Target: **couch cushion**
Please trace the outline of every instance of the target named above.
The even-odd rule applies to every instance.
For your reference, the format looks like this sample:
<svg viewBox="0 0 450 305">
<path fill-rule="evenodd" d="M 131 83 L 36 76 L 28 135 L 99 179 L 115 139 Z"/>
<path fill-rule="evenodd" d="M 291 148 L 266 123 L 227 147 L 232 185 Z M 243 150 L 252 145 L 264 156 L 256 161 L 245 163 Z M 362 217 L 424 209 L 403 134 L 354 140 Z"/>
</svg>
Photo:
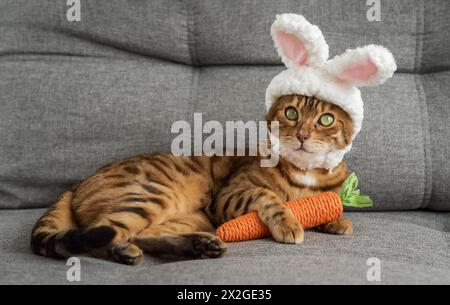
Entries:
<svg viewBox="0 0 450 305">
<path fill-rule="evenodd" d="M 414 67 L 414 57 L 416 45 L 416 24 L 419 12 L 417 2 L 405 1 L 385 2 L 381 4 L 382 16 L 382 22 L 369 22 L 366 17 L 366 13 L 369 8 L 364 1 L 353 0 L 347 1 L 307 1 L 283 0 L 274 2 L 269 0 L 261 1 L 257 0 L 230 4 L 223 1 L 191 1 L 191 11 L 194 19 L 195 45 L 195 54 L 198 62 L 203 65 L 213 64 L 248 63 L 258 64 L 262 63 L 279 64 L 280 61 L 274 48 L 270 32 L 270 26 L 274 19 L 276 14 L 287 13 L 295 13 L 304 15 L 310 22 L 319 26 L 323 32 L 326 40 L 330 46 L 330 56 L 339 54 L 347 49 L 370 43 L 385 45 L 393 52 L 401 69 L 407 71 L 412 71 Z"/>
<path fill-rule="evenodd" d="M 450 44 L 450 35 L 448 35 L 450 28 L 450 18 L 448 18 L 450 11 L 450 3 L 445 0 L 441 0 L 429 1 L 423 0 L 421 4 L 416 6 L 422 11 L 422 16 L 418 15 L 417 29 L 416 66 L 416 71 L 428 72 L 433 71 L 448 71 L 450 68 L 450 58 L 449 54 Z"/>
<path fill-rule="evenodd" d="M 406 0 L 396 1 L 382 1 L 380 6 L 381 14 L 381 22 L 368 22 L 366 15 L 370 7 L 365 1 L 349 0 L 328 1 L 286 0 L 275 1 L 265 0 L 242 1 L 238 3 L 231 3 L 218 0 L 216 1 L 188 1 L 188 13 L 193 21 L 194 43 L 193 56 L 195 62 L 200 65 L 221 64 L 263 63 L 280 64 L 269 33 L 270 27 L 276 14 L 285 13 L 294 13 L 303 14 L 309 20 L 320 27 L 330 47 L 330 55 L 334 56 L 350 48 L 372 43 L 384 45 L 392 51 L 395 57 L 400 71 L 429 71 L 450 68 L 450 58 L 447 53 L 450 46 L 450 37 L 446 34 L 450 28 L 450 4 L 446 1 L 410 1 Z"/>
<path fill-rule="evenodd" d="M 351 168 L 360 175 L 363 191 L 374 197 L 377 210 L 398 210 L 422 208 L 450 210 L 449 168 L 447 164 L 449 142 L 447 120 L 450 109 L 448 79 L 450 36 L 443 35 L 450 26 L 447 16 L 450 6 L 448 0 L 382 2 L 382 22 L 367 22 L 365 14 L 368 8 L 364 1 L 278 1 L 276 5 L 270 1 L 249 1 L 230 4 L 219 1 L 153 1 L 140 5 L 132 1 L 82 1 L 82 23 L 70 23 L 65 19 L 66 3 L 54 0 L 42 0 L 38 3 L 21 0 L 6 0 L 0 6 L 0 208 L 36 207 L 47 206 L 67 187 L 83 178 L 102 164 L 138 153 L 161 150 L 168 151 L 174 135 L 170 135 L 170 125 L 177 120 L 192 121 L 194 111 L 204 113 L 204 120 L 254 120 L 263 118 L 264 91 L 271 78 L 281 70 L 268 30 L 275 14 L 286 11 L 303 13 L 313 22 L 321 26 L 334 53 L 349 47 L 371 42 L 384 44 L 393 50 L 401 72 L 443 70 L 435 73 L 421 74 L 399 73 L 382 87 L 363 89 L 366 111 L 365 125 L 348 158 Z M 218 65 L 229 65 L 193 67 L 189 65 Z M 240 63 L 264 65 L 231 65 Z"/>
<path fill-rule="evenodd" d="M 416 88 L 417 80 L 413 74 L 397 74 L 382 87 L 374 89 L 370 88 L 362 91 L 365 104 L 365 118 L 362 131 L 356 140 L 352 151 L 347 157 L 350 168 L 356 172 L 360 178 L 363 192 L 371 196 L 375 202 L 374 210 L 386 210 L 418 209 L 424 204 L 424 194 L 431 186 L 427 185 L 425 177 L 432 174 L 426 171 L 427 160 L 424 155 L 424 130 L 421 122 L 427 118 Z M 204 114 L 204 120 L 246 120 L 263 119 L 264 86 L 283 68 L 274 66 L 266 67 L 246 66 L 248 67 L 210 67 L 200 69 L 195 110 Z M 414 120 L 401 119 L 406 117 L 417 118 Z M 385 95 L 389 91 L 389 98 Z"/>
<path fill-rule="evenodd" d="M 431 171 L 432 174 L 427 176 L 432 180 L 428 184 L 430 188 L 427 196 L 428 208 L 436 210 L 450 210 L 450 160 L 450 86 L 450 72 L 443 72 L 432 74 L 426 74 L 421 77 L 421 86 L 419 89 L 428 102 L 425 110 L 428 114 L 428 118 L 427 122 L 428 128 L 424 129 L 428 133 L 429 143 L 426 147 L 425 153 L 429 155 Z"/>
<path fill-rule="evenodd" d="M 204 121 L 217 120 L 223 123 L 228 120 L 262 120 L 264 116 L 264 89 L 272 77 L 282 70 L 280 66 L 223 66 L 197 68 L 155 60 L 115 60 L 92 58 L 31 56 L 27 59 L 1 60 L 0 97 L 0 206 L 5 207 L 46 207 L 66 188 L 88 175 L 102 164 L 139 153 L 154 151 L 170 151 L 171 140 L 176 136 L 170 132 L 171 123 L 178 120 L 193 121 L 193 112 L 202 112 Z M 374 198 L 376 210 L 399 210 L 429 207 L 442 210 L 450 209 L 450 190 L 445 186 L 450 174 L 445 165 L 448 143 L 445 114 L 450 111 L 450 102 L 433 103 L 437 108 L 430 107 L 430 119 L 425 106 L 426 91 L 432 101 L 447 92 L 445 73 L 439 73 L 434 77 L 440 81 L 430 82 L 431 75 L 397 74 L 382 87 L 362 90 L 365 103 L 365 119 L 363 128 L 347 158 L 350 166 L 360 177 L 363 191 Z M 439 117 L 442 124 L 432 124 L 433 142 L 429 140 L 428 121 Z M 436 204 L 429 198 L 436 192 Z M 435 161 L 432 175 L 431 158 Z"/>
<path fill-rule="evenodd" d="M 268 31 L 276 14 L 289 12 L 303 14 L 312 22 L 320 26 L 330 47 L 331 55 L 339 54 L 348 48 L 370 43 L 382 44 L 392 50 L 396 58 L 400 71 L 432 71 L 450 68 L 448 52 L 450 45 L 450 37 L 446 34 L 450 28 L 450 6 L 447 0 L 428 1 L 424 0 L 408 0 L 381 2 L 381 22 L 369 22 L 366 17 L 369 7 L 365 1 L 353 0 L 321 1 L 295 0 L 258 0 L 234 2 L 226 2 L 218 0 L 154 1 L 113 1 L 109 0 L 81 1 L 81 22 L 68 22 L 66 18 L 68 7 L 64 1 L 52 0 L 29 1 L 25 0 L 5 0 L 0 5 L 0 55 L 42 53 L 119 57 L 150 56 L 195 65 L 236 64 L 280 64 Z"/>
<path fill-rule="evenodd" d="M 306 233 L 304 245 L 285 245 L 276 243 L 270 239 L 228 244 L 228 254 L 221 259 L 205 260 L 189 260 L 179 261 L 146 257 L 142 264 L 136 267 L 130 267 L 92 258 L 81 258 L 81 283 L 86 284 L 319 284 L 367 284 L 367 260 L 373 256 L 381 260 L 381 284 L 450 284 L 450 229 L 449 214 L 429 212 L 392 212 L 390 213 L 348 213 L 347 216 L 354 222 L 355 232 L 354 237 L 331 236 L 310 231 Z M 29 249 L 29 238 L 32 225 L 44 210 L 0 210 L 0 269 L 2 273 L 0 284 L 69 284 L 66 279 L 67 266 L 65 262 L 33 255 Z"/>
<path fill-rule="evenodd" d="M 192 118 L 193 106 L 190 99 L 191 93 L 192 72 L 190 67 L 151 59 L 139 62 L 98 58 L 31 56 L 26 59 L 0 60 L 0 165 L 0 207 L 18 207 L 47 206 L 66 188 L 87 176 L 100 165 L 135 154 L 156 150 L 169 150 L 172 139 L 170 129 L 173 121 Z"/>
<path fill-rule="evenodd" d="M 143 56 L 148 56 L 186 63 L 191 63 L 189 51 L 186 11 L 186 4 L 182 1 L 168 1 L 164 0 L 142 1 L 129 1 L 93 0 L 81 1 L 81 22 L 68 22 L 66 15 L 69 8 L 67 1 L 51 0 L 28 1 L 24 0 L 5 0 L 0 3 L 0 55 L 29 54 L 44 54 L 128 58 Z"/>
</svg>

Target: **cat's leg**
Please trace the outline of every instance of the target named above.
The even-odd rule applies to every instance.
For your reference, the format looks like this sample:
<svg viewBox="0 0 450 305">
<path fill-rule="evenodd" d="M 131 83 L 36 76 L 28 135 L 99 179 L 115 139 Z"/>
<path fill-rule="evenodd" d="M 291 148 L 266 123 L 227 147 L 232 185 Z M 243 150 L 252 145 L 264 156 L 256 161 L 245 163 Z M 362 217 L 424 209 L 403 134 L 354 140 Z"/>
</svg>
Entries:
<svg viewBox="0 0 450 305">
<path fill-rule="evenodd" d="M 323 233 L 329 234 L 340 235 L 352 235 L 353 233 L 353 226 L 350 220 L 343 218 L 341 218 L 341 219 L 333 221 L 317 227 L 317 230 Z"/>
<path fill-rule="evenodd" d="M 158 235 L 149 232 L 149 234 L 145 236 L 143 235 L 133 238 L 132 242 L 144 250 L 144 252 L 152 255 L 159 256 L 167 255 L 168 256 L 175 256 L 197 258 L 205 257 L 214 258 L 220 258 L 226 251 L 226 246 L 218 237 L 210 233 L 204 232 L 198 232 L 182 233 L 172 232 L 162 233 Z"/>
<path fill-rule="evenodd" d="M 89 253 L 94 257 L 113 261 L 121 264 L 130 265 L 135 265 L 139 264 L 142 260 L 143 256 L 143 252 L 138 246 L 127 241 L 120 242 L 115 242 L 108 246 L 100 249 L 95 249 Z"/>
<path fill-rule="evenodd" d="M 94 257 L 115 261 L 122 264 L 131 265 L 136 265 L 143 259 L 143 251 L 136 245 L 130 242 L 130 238 L 134 235 L 148 227 L 150 224 L 149 220 L 137 210 L 133 212 L 130 210 L 126 212 L 107 214 L 98 220 L 93 227 L 108 227 L 114 230 L 115 236 L 111 243 L 105 247 L 92 250 L 88 253 Z"/>
<path fill-rule="evenodd" d="M 159 225 L 151 226 L 138 234 L 130 241 L 143 249 L 147 253 L 154 255 L 165 255 L 197 258 L 204 257 L 217 258 L 222 256 L 226 251 L 226 245 L 221 239 L 211 233 L 214 228 L 204 213 L 200 212 L 178 219 L 171 220 Z"/>
<path fill-rule="evenodd" d="M 252 188 L 225 188 L 217 196 L 216 201 L 213 207 L 213 212 L 219 224 L 252 211 L 256 211 L 263 223 L 267 225 L 274 239 L 279 242 L 284 243 L 298 244 L 303 242 L 304 238 L 304 233 L 302 225 L 298 221 L 290 209 L 285 206 L 277 194 L 267 189 L 258 187 Z"/>
</svg>

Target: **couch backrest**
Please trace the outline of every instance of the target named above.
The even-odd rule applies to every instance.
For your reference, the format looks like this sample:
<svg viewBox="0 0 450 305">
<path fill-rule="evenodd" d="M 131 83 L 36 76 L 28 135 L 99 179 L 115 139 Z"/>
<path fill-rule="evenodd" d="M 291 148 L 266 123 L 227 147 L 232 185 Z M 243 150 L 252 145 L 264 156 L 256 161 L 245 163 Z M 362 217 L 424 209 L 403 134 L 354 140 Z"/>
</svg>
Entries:
<svg viewBox="0 0 450 305">
<path fill-rule="evenodd" d="M 394 53 L 399 69 L 394 78 L 381 87 L 363 89 L 366 117 L 362 132 L 348 158 L 351 166 L 360 177 L 364 191 L 374 197 L 378 210 L 398 210 L 424 208 L 450 211 L 450 168 L 448 160 L 450 156 L 450 71 L 450 2 L 442 0 L 422 0 L 380 1 L 381 21 L 368 22 L 367 11 L 379 1 L 340 0 L 336 1 L 314 0 L 249 0 L 231 1 L 209 0 L 157 0 L 153 1 L 117 0 L 81 0 L 81 22 L 68 22 L 66 15 L 69 8 L 64 0 L 0 0 L 0 207 L 9 208 L 47 206 L 67 187 L 86 176 L 101 164 L 137 153 L 158 150 L 168 151 L 174 135 L 170 133 L 171 122 L 178 120 L 192 121 L 194 112 L 202 112 L 205 120 L 254 120 L 264 118 L 264 90 L 271 78 L 283 69 L 274 49 L 269 30 L 276 14 L 289 12 L 302 14 L 321 28 L 330 47 L 331 57 L 356 46 L 372 43 L 384 45 Z"/>
</svg>

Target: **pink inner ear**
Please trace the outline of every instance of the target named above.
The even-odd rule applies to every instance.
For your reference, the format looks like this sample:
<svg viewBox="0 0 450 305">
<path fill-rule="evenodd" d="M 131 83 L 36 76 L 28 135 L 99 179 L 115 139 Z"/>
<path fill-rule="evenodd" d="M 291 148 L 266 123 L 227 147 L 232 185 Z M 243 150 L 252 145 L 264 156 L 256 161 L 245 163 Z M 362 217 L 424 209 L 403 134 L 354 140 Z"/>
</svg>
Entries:
<svg viewBox="0 0 450 305">
<path fill-rule="evenodd" d="M 378 72 L 377 66 L 369 59 L 364 59 L 366 60 L 351 65 L 338 75 L 337 74 L 337 78 L 342 81 L 350 80 L 359 81 L 366 81 Z"/>
<path fill-rule="evenodd" d="M 308 55 L 304 45 L 302 41 L 297 38 L 294 34 L 287 33 L 280 31 L 277 34 L 277 41 L 278 45 L 282 50 L 285 56 L 289 58 L 293 62 L 297 65 L 301 66 L 306 64 L 308 59 Z"/>
</svg>

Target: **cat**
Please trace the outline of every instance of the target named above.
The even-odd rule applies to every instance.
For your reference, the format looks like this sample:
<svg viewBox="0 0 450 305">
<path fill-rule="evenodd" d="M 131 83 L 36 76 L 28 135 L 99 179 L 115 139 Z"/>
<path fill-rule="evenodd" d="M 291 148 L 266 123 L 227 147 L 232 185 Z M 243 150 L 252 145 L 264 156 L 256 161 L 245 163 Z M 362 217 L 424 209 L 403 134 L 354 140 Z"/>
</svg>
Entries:
<svg viewBox="0 0 450 305">
<path fill-rule="evenodd" d="M 324 167 L 352 142 L 352 122 L 347 113 L 335 105 L 309 97 L 294 95 L 281 96 L 268 112 L 267 121 L 279 121 L 279 142 L 275 151 L 280 157 L 278 165 L 272 168 L 260 167 L 261 157 L 229 157 L 212 156 L 176 157 L 169 154 L 155 154 L 141 155 L 106 165 L 80 183 L 64 193 L 58 199 L 37 222 L 32 232 L 31 246 L 34 253 L 48 257 L 63 258 L 86 253 L 93 256 L 129 265 L 136 265 L 141 261 L 144 252 L 156 255 L 169 255 L 193 257 L 221 257 L 226 251 L 226 244 L 213 234 L 214 227 L 228 220 L 252 211 L 257 211 L 263 222 L 267 224 L 275 240 L 284 243 L 301 243 L 303 239 L 303 229 L 289 210 L 282 203 L 286 200 L 295 199 L 324 191 L 338 191 L 349 174 L 344 160 L 338 160 L 339 164 L 331 170 Z M 353 229 L 350 220 L 340 219 L 317 228 L 322 232 L 334 234 L 352 234 Z"/>
<path fill-rule="evenodd" d="M 345 161 L 336 157 L 344 154 L 352 141 L 353 128 L 352 121 L 346 112 L 337 106 L 311 97 L 292 95 L 281 96 L 270 109 L 266 120 L 279 122 L 279 148 L 277 152 L 280 159 L 276 167 L 262 167 L 256 162 L 247 163 L 237 169 L 220 189 L 211 208 L 213 220 L 217 225 L 252 211 L 257 211 L 262 221 L 268 226 L 273 237 L 276 241 L 284 243 L 303 243 L 304 233 L 302 227 L 293 214 L 282 202 L 292 200 L 322 192 L 331 191 L 338 192 L 349 174 Z M 352 223 L 346 219 L 340 219 L 316 228 L 324 233 L 348 235 L 353 233 Z M 328 165 L 335 162 L 339 164 L 330 170 Z"/>
</svg>

